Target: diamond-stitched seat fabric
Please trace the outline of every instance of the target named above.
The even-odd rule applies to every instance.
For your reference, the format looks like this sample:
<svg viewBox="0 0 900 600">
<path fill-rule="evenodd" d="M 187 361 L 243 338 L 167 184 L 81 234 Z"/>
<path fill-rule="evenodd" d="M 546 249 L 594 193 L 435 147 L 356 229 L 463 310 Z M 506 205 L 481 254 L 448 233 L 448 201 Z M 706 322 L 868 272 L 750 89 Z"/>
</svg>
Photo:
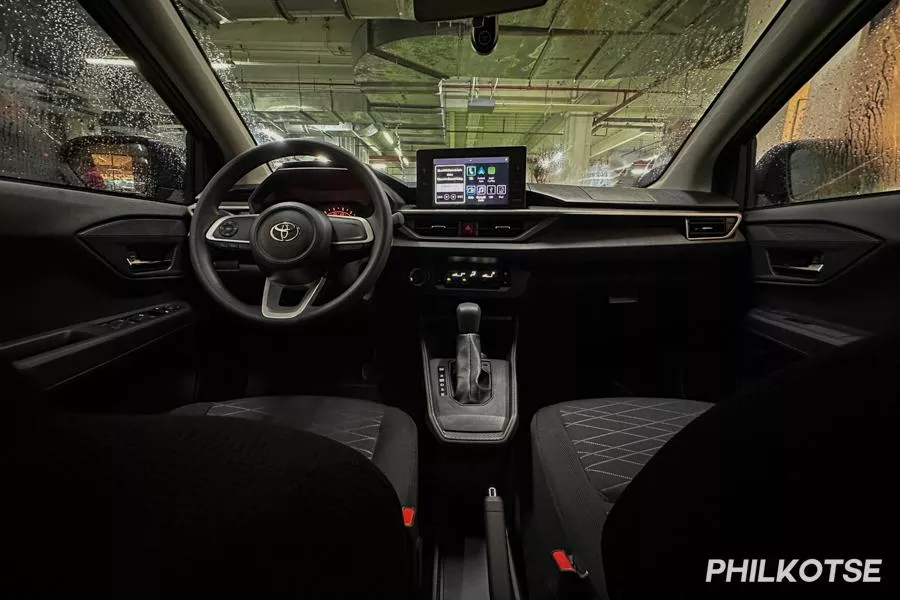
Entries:
<svg viewBox="0 0 900 600">
<path fill-rule="evenodd" d="M 644 398 L 609 398 L 566 403 L 556 406 L 565 429 L 593 487 L 613 503 L 628 484 L 659 448 L 693 419 L 707 410 L 712 405 L 693 401 Z"/>
<path fill-rule="evenodd" d="M 685 426 L 712 406 L 708 403 L 662 398 L 604 398 L 568 402 L 546 407 L 537 412 L 532 422 L 533 507 L 530 521 L 524 531 L 526 560 L 529 565 L 530 596 L 535 599 L 556 598 L 558 573 L 548 553 L 555 548 L 565 549 L 573 554 L 576 564 L 592 573 L 591 582 L 601 582 L 603 569 L 599 549 L 601 534 L 609 512 L 630 482 L 661 447 Z"/>
<path fill-rule="evenodd" d="M 298 429 L 332 439 L 356 450 L 374 462 L 394 485 L 402 506 L 416 506 L 417 450 L 417 435 L 415 426 L 410 417 L 398 409 L 373 402 L 346 398 L 318 396 L 268 396 L 189 405 L 176 410 L 175 414 L 242 418 L 262 421 Z"/>
<path fill-rule="evenodd" d="M 311 398 L 301 400 L 282 397 L 258 397 L 217 403 L 213 403 L 205 414 L 209 416 L 231 416 L 266 421 L 274 421 L 326 437 L 344 444 L 372 459 L 378 437 L 385 407 L 375 403 L 341 400 L 332 403 L 330 398 L 320 403 Z M 311 404 L 315 404 L 315 409 L 310 411 Z"/>
</svg>

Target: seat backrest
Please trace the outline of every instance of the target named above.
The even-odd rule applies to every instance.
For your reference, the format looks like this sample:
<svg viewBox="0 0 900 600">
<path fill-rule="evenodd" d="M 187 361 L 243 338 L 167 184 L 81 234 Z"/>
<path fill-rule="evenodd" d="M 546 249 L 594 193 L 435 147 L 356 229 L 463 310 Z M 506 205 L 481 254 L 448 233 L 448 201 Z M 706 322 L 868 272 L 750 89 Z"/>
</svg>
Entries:
<svg viewBox="0 0 900 600">
<path fill-rule="evenodd" d="M 413 590 L 412 553 L 396 493 L 380 471 L 359 453 L 331 440 L 291 429 L 245 420 L 178 416 L 130 417 L 80 416 L 42 413 L 22 416 L 15 425 L 14 474 L 6 489 L 15 505 L 6 511 L 7 546 L 16 560 L 9 571 L 30 597 L 112 597 L 273 598 L 407 598 Z"/>
<path fill-rule="evenodd" d="M 670 440 L 634 479 L 610 513 L 601 542 L 608 589 L 611 599 L 661 597 L 709 598 L 834 597 L 886 597 L 887 587 L 895 591 L 900 579 L 897 481 L 900 474 L 900 336 L 892 334 L 869 339 L 822 357 L 805 361 L 743 390 L 707 411 Z M 837 568 L 837 583 L 828 583 L 829 565 L 817 583 L 802 583 L 796 569 L 806 559 L 852 559 L 883 559 L 881 585 L 843 583 L 843 567 Z M 708 561 L 733 559 L 737 569 L 744 559 L 767 559 L 767 575 L 774 574 L 779 559 L 799 559 L 792 576 L 800 583 L 725 583 L 726 573 L 712 575 L 707 584 L 707 568 L 717 571 L 720 565 Z M 760 567 L 748 562 L 747 578 Z M 735 570 L 731 581 L 739 581 L 742 575 Z M 809 576 L 816 571 L 812 564 L 806 572 Z"/>
</svg>

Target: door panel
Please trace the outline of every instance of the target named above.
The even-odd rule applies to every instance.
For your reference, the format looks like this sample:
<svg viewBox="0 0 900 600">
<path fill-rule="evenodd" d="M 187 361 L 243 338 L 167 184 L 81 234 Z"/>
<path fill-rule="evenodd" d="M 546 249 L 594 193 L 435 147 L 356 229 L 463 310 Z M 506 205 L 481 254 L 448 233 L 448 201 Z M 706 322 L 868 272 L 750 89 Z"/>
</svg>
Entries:
<svg viewBox="0 0 900 600">
<path fill-rule="evenodd" d="M 102 258 L 117 274 L 130 279 L 140 279 L 181 276 L 181 252 L 188 228 L 184 218 L 145 218 L 133 217 L 114 221 L 92 227 L 78 234 L 79 239 Z"/>
<path fill-rule="evenodd" d="M 0 246 L 5 293 L 0 296 L 0 358 L 11 362 L 36 386 L 65 396 L 68 385 L 90 372 L 90 380 L 114 382 L 119 394 L 118 410 L 127 409 L 127 397 L 161 374 L 167 357 L 158 353 L 157 342 L 174 342 L 184 352 L 194 314 L 184 292 L 184 275 L 187 207 L 123 196 L 2 180 L 0 184 Z M 140 369 L 123 370 L 124 363 L 143 365 Z M 95 398 L 98 403 L 110 404 L 110 398 Z M 161 265 L 147 264 L 159 260 Z"/>
<path fill-rule="evenodd" d="M 755 223 L 746 227 L 746 237 L 752 244 L 752 261 L 756 280 L 775 283 L 821 285 L 835 278 L 881 244 L 881 239 L 843 227 L 820 223 L 780 223 Z"/>
<path fill-rule="evenodd" d="M 759 314 L 751 313 L 747 322 L 750 330 L 803 354 L 809 354 L 896 326 L 900 313 L 900 193 L 821 202 L 804 203 L 746 212 L 743 225 L 754 256 L 754 270 Z M 821 269 L 795 272 L 778 269 L 777 264 L 802 267 L 822 265 Z"/>
</svg>

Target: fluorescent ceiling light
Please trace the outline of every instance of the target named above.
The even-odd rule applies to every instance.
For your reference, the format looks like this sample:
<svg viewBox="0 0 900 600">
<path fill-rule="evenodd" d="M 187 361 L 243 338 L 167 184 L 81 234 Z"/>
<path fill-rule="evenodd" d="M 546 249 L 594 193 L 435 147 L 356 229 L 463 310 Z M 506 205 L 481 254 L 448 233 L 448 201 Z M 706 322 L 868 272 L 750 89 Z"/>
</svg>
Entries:
<svg viewBox="0 0 900 600">
<path fill-rule="evenodd" d="M 87 64 L 106 66 L 119 66 L 134 67 L 135 63 L 130 59 L 122 57 L 104 57 L 102 58 L 85 58 Z"/>
<path fill-rule="evenodd" d="M 89 57 L 84 59 L 87 64 L 98 66 L 112 66 L 127 67 L 131 68 L 135 67 L 134 61 L 126 57 Z M 212 62 L 211 67 L 217 70 L 224 70 L 230 68 L 232 65 L 228 63 L 220 62 Z"/>
<path fill-rule="evenodd" d="M 384 163 L 378 162 L 380 163 L 371 163 L 370 165 L 374 170 L 383 172 L 387 170 L 387 165 Z"/>
<path fill-rule="evenodd" d="M 322 162 L 320 163 L 330 164 L 330 161 L 331 162 L 329 158 L 323 154 L 319 154 L 317 157 L 317 161 Z"/>
<path fill-rule="evenodd" d="M 403 157 L 401 157 L 401 166 L 405 168 L 409 166 L 409 162 L 407 158 Z"/>
<path fill-rule="evenodd" d="M 392 135 L 386 130 L 382 130 L 381 134 L 384 139 L 388 144 L 393 145 L 394 143 L 394 139 Z"/>
<path fill-rule="evenodd" d="M 306 125 L 307 128 L 323 132 L 353 131 L 353 127 L 352 123 L 343 122 L 336 124 L 310 124 Z"/>
<path fill-rule="evenodd" d="M 402 149 L 398 147 L 395 151 L 398 158 L 402 160 L 404 158 L 403 154 Z"/>
</svg>

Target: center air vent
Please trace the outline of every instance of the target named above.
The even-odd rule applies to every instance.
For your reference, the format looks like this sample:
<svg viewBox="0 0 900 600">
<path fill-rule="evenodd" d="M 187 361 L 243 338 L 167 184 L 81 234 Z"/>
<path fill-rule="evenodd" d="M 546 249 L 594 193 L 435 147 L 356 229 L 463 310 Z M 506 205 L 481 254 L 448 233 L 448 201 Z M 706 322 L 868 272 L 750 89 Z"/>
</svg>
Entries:
<svg viewBox="0 0 900 600">
<path fill-rule="evenodd" d="M 439 237 L 482 238 L 517 238 L 525 232 L 529 225 L 523 221 L 487 218 L 464 219 L 448 217 L 418 217 L 408 222 L 408 226 L 418 235 L 426 238 Z"/>
<path fill-rule="evenodd" d="M 525 224 L 518 221 L 509 221 L 491 222 L 479 223 L 477 234 L 480 237 L 509 238 L 514 238 L 522 234 L 525 228 Z"/>
<path fill-rule="evenodd" d="M 710 239 L 719 239 L 727 237 L 733 229 L 736 223 L 736 217 L 689 217 L 685 219 L 686 225 L 686 236 L 689 240 Z"/>
<path fill-rule="evenodd" d="M 411 229 L 421 236 L 428 237 L 456 237 L 458 234 L 458 221 L 454 219 L 424 218 L 418 218 L 409 224 Z"/>
</svg>

